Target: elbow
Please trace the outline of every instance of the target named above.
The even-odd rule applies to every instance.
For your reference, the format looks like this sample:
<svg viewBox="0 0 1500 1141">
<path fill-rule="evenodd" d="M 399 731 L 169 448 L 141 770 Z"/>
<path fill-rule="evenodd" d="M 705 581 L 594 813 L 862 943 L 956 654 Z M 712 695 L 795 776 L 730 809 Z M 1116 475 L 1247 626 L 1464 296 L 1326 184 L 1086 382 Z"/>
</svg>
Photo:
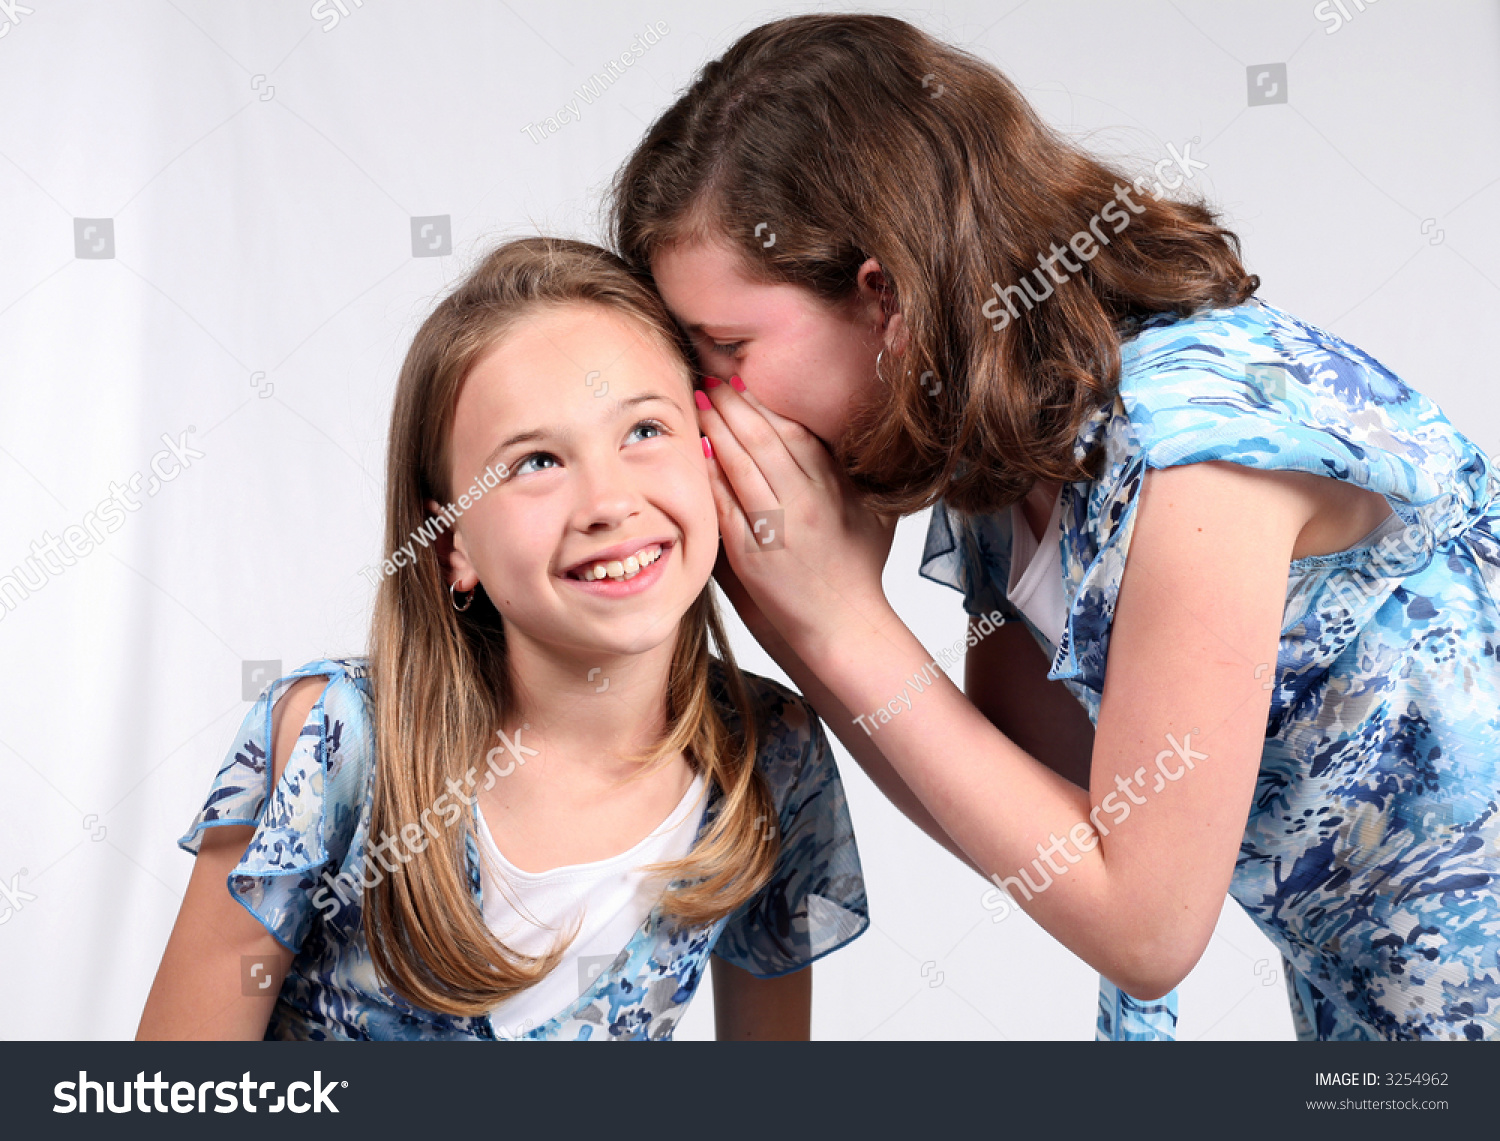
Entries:
<svg viewBox="0 0 1500 1141">
<path fill-rule="evenodd" d="M 1130 997 L 1143 1001 L 1154 1001 L 1163 998 L 1180 985 L 1200 959 L 1206 947 L 1208 936 L 1200 938 L 1196 932 L 1176 932 L 1157 939 L 1139 939 L 1103 973 L 1115 985 Z"/>
<path fill-rule="evenodd" d="M 1175 989 L 1186 975 L 1154 973 L 1156 974 L 1134 974 L 1117 977 L 1105 976 L 1124 993 L 1132 998 L 1145 1002 L 1152 1002 L 1163 998 Z"/>
</svg>

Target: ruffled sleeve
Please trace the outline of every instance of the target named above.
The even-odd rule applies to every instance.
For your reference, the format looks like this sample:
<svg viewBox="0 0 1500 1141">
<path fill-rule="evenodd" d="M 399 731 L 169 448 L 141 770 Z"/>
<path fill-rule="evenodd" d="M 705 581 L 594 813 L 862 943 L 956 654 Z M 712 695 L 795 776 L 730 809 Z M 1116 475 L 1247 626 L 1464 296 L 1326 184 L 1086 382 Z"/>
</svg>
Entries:
<svg viewBox="0 0 1500 1141">
<path fill-rule="evenodd" d="M 371 742 L 367 704 L 368 685 L 362 664 L 320 659 L 268 685 L 245 718 L 210 789 L 206 803 L 178 845 L 196 856 L 207 829 L 230 825 L 252 825 L 256 829 L 243 857 L 228 876 L 228 890 L 281 944 L 298 952 L 315 918 L 312 898 L 325 868 L 337 868 L 346 856 L 358 825 L 370 766 Z M 302 677 L 327 676 L 331 679 L 307 716 L 279 782 L 271 786 L 272 709 L 285 690 Z"/>
<path fill-rule="evenodd" d="M 714 950 L 721 958 L 763 979 L 795 972 L 860 935 L 869 923 L 865 886 L 846 799 L 833 754 L 819 718 L 801 698 L 773 682 L 746 675 L 746 684 L 766 686 L 772 707 L 780 706 L 760 747 L 758 762 L 768 778 L 778 809 L 780 851 L 771 879 L 763 889 L 727 919 Z"/>
<path fill-rule="evenodd" d="M 1011 512 L 1005 510 L 982 516 L 964 517 L 940 501 L 932 509 L 919 573 L 923 577 L 963 592 L 965 612 L 975 617 L 988 616 L 995 625 L 1021 618 L 1018 612 L 1009 602 L 1001 585 L 1009 581 L 1010 554 L 1012 549 Z"/>
<path fill-rule="evenodd" d="M 1436 550 L 1486 516 L 1500 489 L 1500 480 L 1484 453 L 1454 429 L 1438 408 L 1361 350 L 1266 304 L 1256 300 L 1231 309 L 1206 311 L 1182 320 L 1149 322 L 1136 338 L 1123 345 L 1120 388 L 1113 415 L 1098 430 L 1105 458 L 1101 477 L 1090 486 L 1080 521 L 1066 535 L 1072 603 L 1051 675 L 1101 692 L 1115 604 L 1127 560 L 1140 493 L 1147 471 L 1216 460 L 1259 469 L 1318 474 L 1379 492 L 1396 516 L 1381 545 L 1292 563 L 1293 585 L 1303 592 L 1290 600 L 1284 633 L 1302 620 L 1331 615 L 1343 631 L 1321 631 L 1324 639 L 1353 636 L 1402 578 L 1426 568 Z"/>
</svg>

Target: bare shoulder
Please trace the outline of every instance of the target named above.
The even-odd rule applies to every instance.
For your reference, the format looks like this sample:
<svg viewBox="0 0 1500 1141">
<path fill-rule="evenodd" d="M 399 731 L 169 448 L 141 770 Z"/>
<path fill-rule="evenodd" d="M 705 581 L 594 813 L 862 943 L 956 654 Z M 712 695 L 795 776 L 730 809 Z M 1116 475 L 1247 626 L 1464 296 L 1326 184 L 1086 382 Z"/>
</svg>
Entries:
<svg viewBox="0 0 1500 1141">
<path fill-rule="evenodd" d="M 331 680 L 325 676 L 309 676 L 300 679 L 291 685 L 275 704 L 272 716 L 272 747 L 273 779 L 279 779 L 284 770 L 306 718 Z"/>
<path fill-rule="evenodd" d="M 272 748 L 273 782 L 279 780 L 285 769 L 303 724 L 330 679 L 322 676 L 310 676 L 298 680 L 281 695 L 273 708 L 272 721 Z M 221 865 L 226 869 L 239 862 L 254 832 L 254 827 L 249 825 L 226 825 L 207 829 L 200 840 L 199 863 Z"/>
<path fill-rule="evenodd" d="M 1268 472 L 1226 462 L 1204 462 L 1148 471 L 1143 482 L 1124 571 L 1116 628 L 1128 594 L 1151 600 L 1143 616 L 1153 624 L 1166 618 L 1159 608 L 1180 614 L 1185 606 L 1229 620 L 1232 613 L 1248 616 L 1247 607 L 1254 596 L 1253 610 L 1273 608 L 1279 617 L 1294 546 L 1318 508 L 1307 484 L 1280 472 Z M 1156 585 L 1150 590 L 1142 590 L 1147 579 Z"/>
<path fill-rule="evenodd" d="M 1304 472 L 1263 470 L 1224 461 L 1212 461 L 1150 471 L 1143 489 L 1143 497 L 1149 490 L 1158 501 L 1152 514 L 1159 520 L 1163 513 L 1161 499 L 1180 516 L 1181 509 L 1199 515 L 1217 515 L 1220 523 L 1231 523 L 1239 533 L 1291 538 L 1290 560 L 1340 552 L 1356 544 L 1392 512 L 1389 503 L 1381 494 L 1331 477 Z"/>
<path fill-rule="evenodd" d="M 1311 481 L 1319 479 L 1304 473 L 1265 470 L 1225 461 L 1204 461 L 1148 471 L 1143 486 L 1143 496 L 1155 497 L 1157 512 L 1163 507 L 1192 510 L 1213 509 L 1222 516 L 1233 518 L 1237 509 L 1254 507 L 1279 509 L 1277 517 L 1269 521 L 1295 533 L 1316 508 L 1316 499 Z"/>
</svg>

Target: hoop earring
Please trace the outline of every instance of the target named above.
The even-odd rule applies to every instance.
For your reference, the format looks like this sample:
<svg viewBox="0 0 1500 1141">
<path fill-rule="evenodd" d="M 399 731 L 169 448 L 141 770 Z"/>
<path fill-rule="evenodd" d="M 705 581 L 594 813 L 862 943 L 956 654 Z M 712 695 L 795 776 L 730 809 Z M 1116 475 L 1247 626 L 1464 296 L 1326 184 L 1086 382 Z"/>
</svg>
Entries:
<svg viewBox="0 0 1500 1141">
<path fill-rule="evenodd" d="M 456 581 L 450 583 L 450 601 L 454 610 L 458 612 L 466 611 L 472 604 L 474 594 L 474 590 L 462 592 L 464 600 L 461 606 L 458 601 L 458 592 L 456 592 Z"/>
<path fill-rule="evenodd" d="M 884 384 L 888 384 L 881 372 L 881 363 L 883 356 L 883 346 L 877 353 L 877 359 L 875 365 L 877 380 Z"/>
</svg>

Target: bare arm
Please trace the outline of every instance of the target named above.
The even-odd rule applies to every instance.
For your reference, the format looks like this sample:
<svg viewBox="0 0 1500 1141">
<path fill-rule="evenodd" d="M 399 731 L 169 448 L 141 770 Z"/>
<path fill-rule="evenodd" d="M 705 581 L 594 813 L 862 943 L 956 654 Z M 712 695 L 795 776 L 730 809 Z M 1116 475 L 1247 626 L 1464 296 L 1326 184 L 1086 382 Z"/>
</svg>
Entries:
<svg viewBox="0 0 1500 1141">
<path fill-rule="evenodd" d="M 827 728 L 834 733 L 881 792 L 900 811 L 930 837 L 976 871 L 981 870 L 947 834 L 881 751 L 872 735 L 861 729 L 849 711 L 823 682 L 791 648 L 775 627 L 764 621 L 757 606 L 750 600 L 721 550 L 714 577 L 735 606 L 751 633 L 783 670 L 814 709 Z"/>
<path fill-rule="evenodd" d="M 186 893 L 138 1027 L 137 1040 L 261 1040 L 286 973 L 294 957 L 226 889 L 227 876 L 243 856 L 255 829 L 251 826 L 227 825 L 208 829 L 204 835 Z M 323 678 L 306 678 L 292 685 L 278 702 L 273 713 L 273 780 L 279 780 L 307 715 L 328 681 Z M 246 975 L 247 960 L 257 960 L 265 965 L 250 979 Z"/>
<path fill-rule="evenodd" d="M 1319 548 L 1350 523 L 1324 490 L 1332 481 L 1315 473 L 1259 471 L 1228 462 L 1200 462 L 1144 473 L 1117 596 L 1108 616 L 1110 636 L 1086 791 L 1063 775 L 1067 760 L 1044 763 L 1003 733 L 942 674 L 880 725 L 880 752 L 941 828 L 980 869 L 1000 877 L 1023 910 L 1078 956 L 1136 998 L 1163 996 L 1185 977 L 1210 939 L 1238 857 L 1263 752 L 1271 694 L 1258 677 L 1276 661 L 1290 562 Z M 755 547 L 752 558 L 726 546 L 737 575 L 768 621 L 845 709 L 877 710 L 902 695 L 930 656 L 886 598 L 882 574 L 892 543 L 889 517 L 868 509 L 821 439 L 762 405 L 748 389 L 719 387 L 699 418 L 713 445 L 713 487 L 723 535 L 748 528 L 746 510 L 783 509 L 780 547 Z M 1036 887 L 1022 884 L 1021 873 L 1034 870 Z M 1044 755 L 1056 747 L 1044 739 L 1035 746 Z"/>
<path fill-rule="evenodd" d="M 712 959 L 716 1036 L 719 1041 L 808 1041 L 810 1036 L 812 970 L 810 965 L 792 973 L 769 979 L 762 979 L 714 955 Z"/>
<path fill-rule="evenodd" d="M 1089 788 L 1095 731 L 1084 709 L 1061 682 L 1047 679 L 1050 662 L 1022 622 L 1008 622 L 969 648 L 965 661 L 965 694 L 987 719 L 1017 746 L 1081 788 Z M 970 617 L 969 628 L 977 637 L 976 620 Z"/>
<path fill-rule="evenodd" d="M 1007 886 L 1018 905 L 1089 964 L 1137 998 L 1159 997 L 1181 981 L 1207 946 L 1234 868 L 1263 748 L 1270 696 L 1256 677 L 1256 665 L 1275 661 L 1289 564 L 1299 532 L 1316 510 L 1313 499 L 1297 483 L 1227 464 L 1206 463 L 1152 472 L 1146 477 L 1116 608 L 1088 792 L 1056 772 L 1070 769 L 1052 736 L 1043 733 L 1033 746 L 1055 762 L 1049 767 L 1000 731 L 944 677 L 880 730 L 882 753 L 939 824 L 982 870 L 1013 879 Z M 822 623 L 797 646 L 803 658 L 844 706 L 875 709 L 896 695 L 929 655 L 898 617 L 875 598 L 847 604 L 832 596 Z M 1020 890 L 1023 868 L 1041 889 Z"/>
</svg>

